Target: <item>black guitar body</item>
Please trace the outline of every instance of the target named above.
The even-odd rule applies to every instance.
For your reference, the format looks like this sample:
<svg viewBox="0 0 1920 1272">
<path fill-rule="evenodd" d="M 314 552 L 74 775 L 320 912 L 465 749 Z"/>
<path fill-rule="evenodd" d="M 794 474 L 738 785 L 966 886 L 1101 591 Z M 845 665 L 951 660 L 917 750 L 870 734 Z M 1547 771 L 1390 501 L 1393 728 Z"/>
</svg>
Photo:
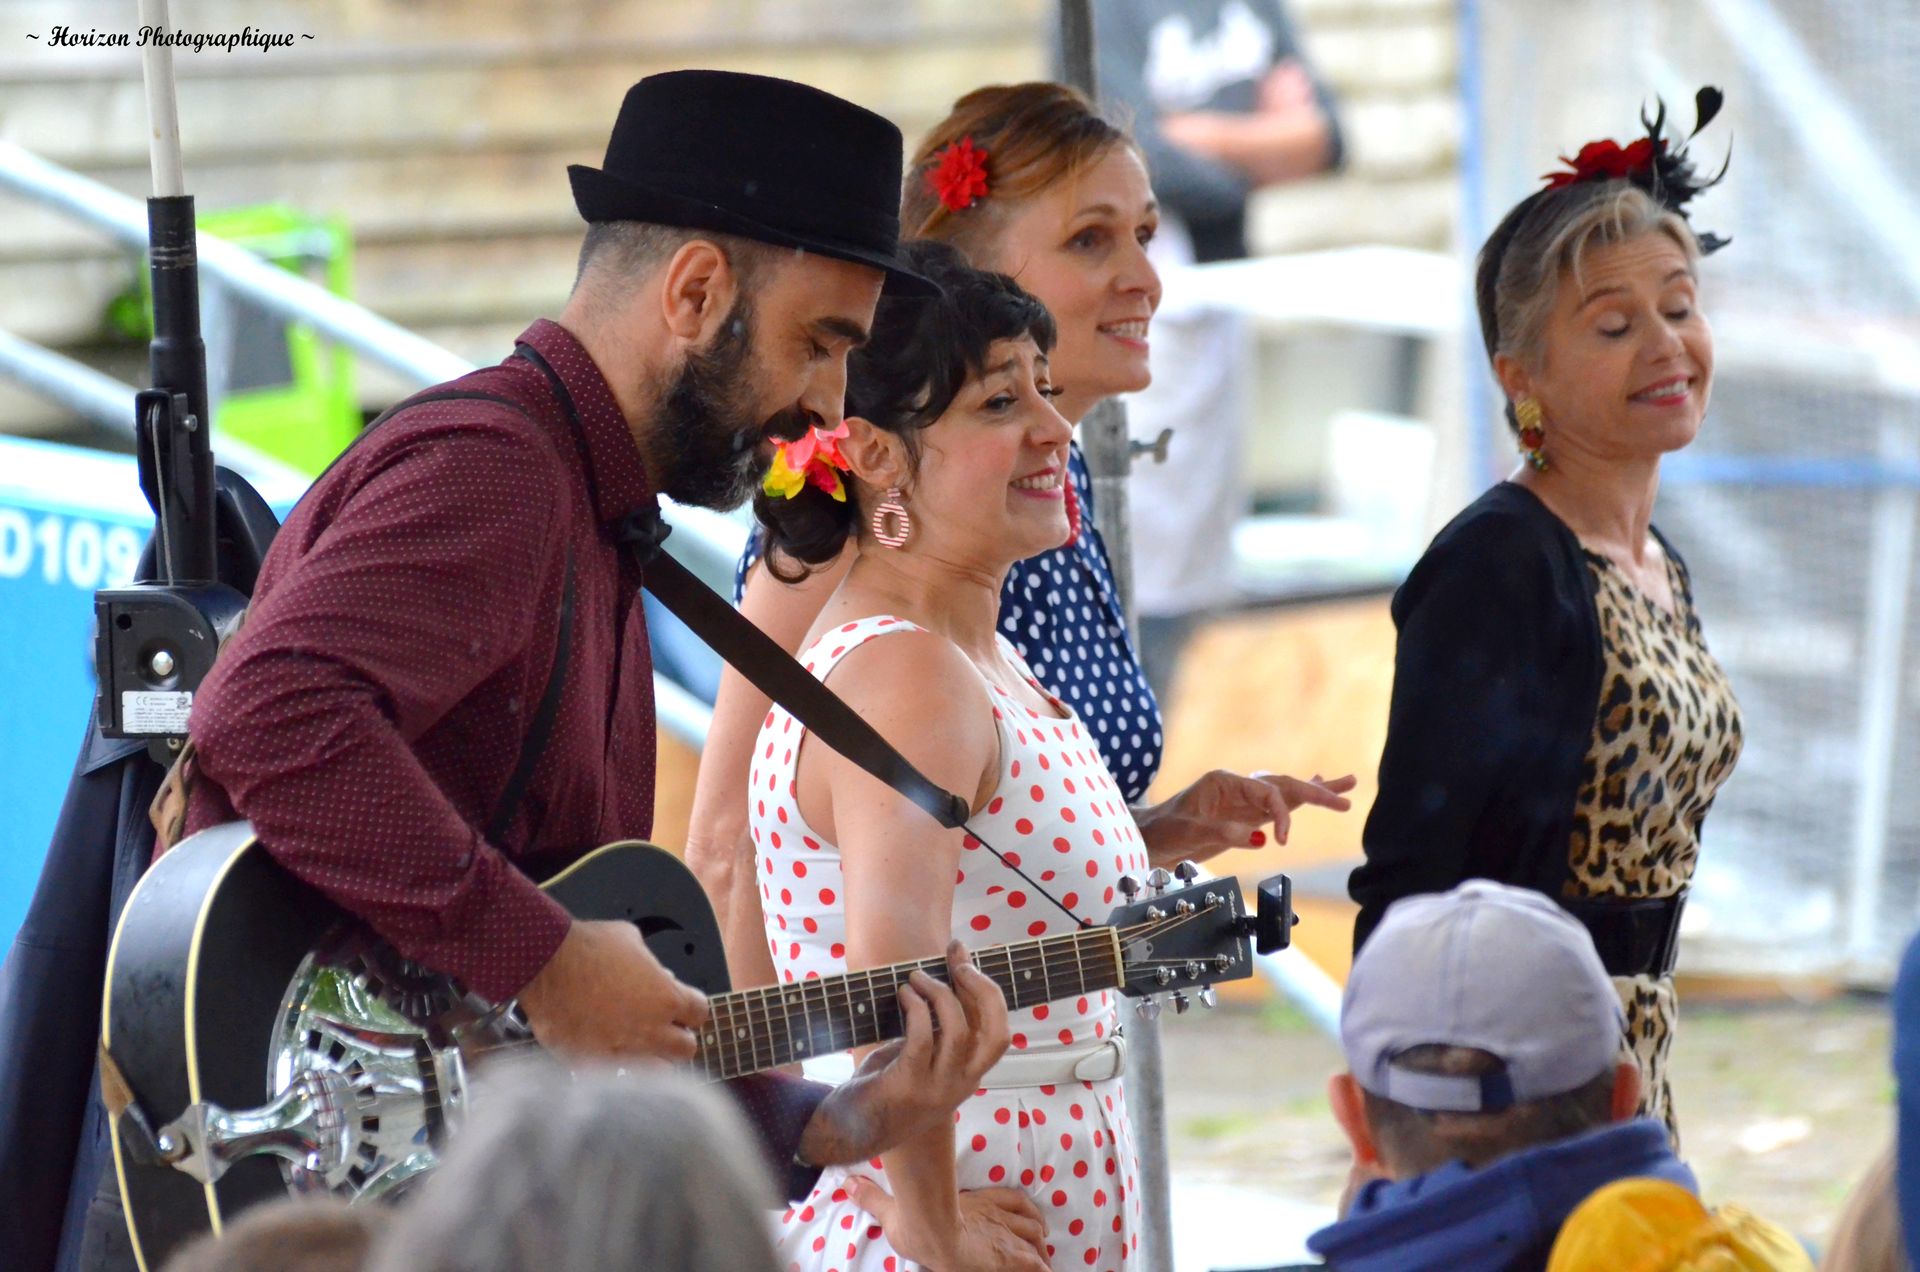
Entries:
<svg viewBox="0 0 1920 1272">
<path fill-rule="evenodd" d="M 182 842 L 149 870 L 128 900 L 109 955 L 101 1038 L 131 1090 L 135 1107 L 113 1122 L 114 1158 L 136 1256 L 145 1272 L 155 1272 L 180 1245 L 249 1206 L 289 1195 L 283 1162 L 265 1154 L 236 1159 L 215 1182 L 203 1183 L 152 1152 L 152 1133 L 198 1103 L 238 1112 L 268 1104 L 275 1039 L 282 1029 L 289 988 L 312 951 L 332 934 L 350 926 L 342 910 L 277 866 L 243 823 L 209 829 Z M 585 919 L 625 919 L 639 926 L 651 950 L 681 979 L 711 994 L 727 990 L 727 973 L 717 925 L 700 885 L 679 861 L 661 849 L 635 842 L 601 847 L 544 885 L 571 914 Z"/>
<path fill-rule="evenodd" d="M 151 1272 L 183 1244 L 251 1205 L 296 1193 L 326 1193 L 367 1205 L 397 1198 L 437 1165 L 445 1141 L 471 1109 L 470 1073 L 490 1055 L 535 1041 L 517 1014 L 408 959 L 280 868 L 243 823 L 207 830 L 180 843 L 149 870 L 129 898 L 109 953 L 102 1032 L 115 1164 L 137 1260 Z M 946 979 L 941 955 L 730 993 L 720 934 L 702 888 L 680 861 L 651 845 L 626 841 L 592 851 L 541 885 L 578 919 L 630 921 L 668 970 L 709 995 L 710 1016 L 688 1070 L 715 1082 L 899 1037 L 906 1031 L 899 990 L 915 971 Z M 1102 924 L 977 950 L 974 959 L 1015 1010 L 1110 988 L 1134 996 L 1195 989 L 1209 1002 L 1212 984 L 1251 976 L 1253 940 L 1264 950 L 1284 945 L 1292 921 L 1285 878 L 1261 884 L 1258 918 L 1247 916 L 1238 886 L 1182 867 L 1180 887 L 1162 870 Z"/>
</svg>

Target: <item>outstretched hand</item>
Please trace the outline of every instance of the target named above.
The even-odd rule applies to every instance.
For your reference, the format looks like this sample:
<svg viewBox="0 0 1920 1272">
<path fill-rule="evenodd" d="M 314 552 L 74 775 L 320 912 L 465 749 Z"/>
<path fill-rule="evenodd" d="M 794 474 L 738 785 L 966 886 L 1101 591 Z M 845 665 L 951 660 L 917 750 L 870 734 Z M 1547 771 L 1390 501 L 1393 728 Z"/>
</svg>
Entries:
<svg viewBox="0 0 1920 1272">
<path fill-rule="evenodd" d="M 904 1037 L 870 1053 L 851 1079 L 841 1085 L 819 1106 L 803 1133 L 799 1156 L 812 1165 L 844 1164 L 869 1159 L 921 1132 L 950 1120 L 961 1102 L 974 1093 L 982 1076 L 1005 1052 L 1010 1036 L 1005 1000 L 998 986 L 974 966 L 965 948 L 956 940 L 947 947 L 947 962 L 953 989 L 917 970 L 899 992 L 905 1026 Z"/>
<path fill-rule="evenodd" d="M 1230 849 L 1262 846 L 1267 842 L 1264 827 L 1271 823 L 1276 842 L 1287 843 L 1292 811 L 1308 805 L 1344 812 L 1352 806 L 1345 796 L 1358 782 L 1352 774 L 1332 779 L 1304 779 L 1263 772 L 1246 776 L 1214 769 L 1164 803 L 1134 811 L 1151 863 L 1166 868 L 1183 860 L 1204 861 Z"/>
</svg>

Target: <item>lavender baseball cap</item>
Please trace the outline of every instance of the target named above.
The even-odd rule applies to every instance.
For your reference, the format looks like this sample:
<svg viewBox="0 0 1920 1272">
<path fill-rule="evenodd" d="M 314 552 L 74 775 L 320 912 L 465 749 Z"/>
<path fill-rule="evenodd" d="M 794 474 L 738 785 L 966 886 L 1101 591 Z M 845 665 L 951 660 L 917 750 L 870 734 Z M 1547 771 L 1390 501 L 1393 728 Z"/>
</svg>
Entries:
<svg viewBox="0 0 1920 1272">
<path fill-rule="evenodd" d="M 1423 1111 L 1488 1112 L 1569 1092 L 1591 1081 L 1617 1062 L 1625 1024 L 1621 1002 L 1585 928 L 1562 908 L 1535 891 L 1473 879 L 1445 893 L 1410 896 L 1394 902 L 1356 957 L 1343 998 L 1341 1037 L 1348 1064 L 1360 1087 L 1375 1095 Z M 1503 1061 L 1504 1070 L 1483 1076 L 1427 1074 L 1395 1065 L 1395 1058 L 1414 1047 L 1433 1044 L 1480 1049 Z"/>
</svg>

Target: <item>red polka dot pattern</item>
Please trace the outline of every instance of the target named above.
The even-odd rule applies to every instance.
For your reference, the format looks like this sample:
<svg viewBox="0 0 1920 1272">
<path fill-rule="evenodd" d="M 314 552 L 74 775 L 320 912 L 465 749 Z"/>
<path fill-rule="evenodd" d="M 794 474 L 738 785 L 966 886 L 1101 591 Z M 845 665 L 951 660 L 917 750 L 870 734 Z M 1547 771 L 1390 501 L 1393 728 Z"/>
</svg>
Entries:
<svg viewBox="0 0 1920 1272">
<path fill-rule="evenodd" d="M 962 1105 L 955 1125 L 960 1187 L 1022 1186 L 1047 1213 L 1056 1268 L 1132 1268 L 1140 1210 L 1133 1193 L 1134 1158 L 1120 1079 L 1100 1083 L 984 1091 Z M 1002 852 L 1056 865 L 1102 889 L 1115 885 L 1123 872 L 1143 876 L 1148 868 L 1137 827 L 1081 724 L 1034 682 L 1018 654 L 1003 640 L 1005 656 L 1057 710 L 1052 720 L 998 685 L 984 685 L 1001 735 L 1002 782 L 971 826 Z M 765 742 L 803 731 L 776 706 L 756 746 L 749 790 L 769 792 L 751 808 L 768 936 L 782 981 L 845 971 L 846 914 L 832 898 L 844 893 L 839 850 L 807 825 L 791 795 L 796 767 L 791 751 L 766 755 Z M 1061 911 L 966 835 L 953 895 L 953 933 L 974 948 L 1067 933 L 1074 925 Z M 806 1210 L 791 1210 L 778 1229 L 782 1260 L 822 1267 L 811 1246 L 822 1234 L 853 1231 L 853 1247 L 840 1272 L 886 1272 L 896 1256 L 884 1238 L 864 1235 L 870 1217 L 842 1199 L 847 1171 L 826 1170 Z M 1105 1038 L 1117 1022 L 1114 995 L 1101 991 L 1010 1014 L 1015 1048 L 1077 1044 Z M 823 679 L 844 654 L 887 632 L 921 630 L 901 620 L 873 617 L 832 633 L 834 644 L 802 655 Z M 1125 1190 L 1109 1184 L 1094 1200 L 1109 1154 L 1125 1165 Z M 791 826 L 783 847 L 773 844 L 771 830 Z M 884 1171 L 867 1164 L 859 1170 L 886 1185 Z M 1083 896 L 1052 891 L 1076 910 Z M 1084 1103 L 1083 1120 L 1070 1123 L 1068 1109 Z M 806 870 L 807 888 L 793 888 L 797 867 Z M 1074 1126 L 1066 1135 L 1048 1129 L 1048 1122 Z M 1102 922 L 1106 911 L 1084 910 L 1085 917 Z M 1073 792 L 1058 775 L 1075 772 Z M 853 1230 L 841 1224 L 848 1215 L 859 1216 Z"/>
</svg>

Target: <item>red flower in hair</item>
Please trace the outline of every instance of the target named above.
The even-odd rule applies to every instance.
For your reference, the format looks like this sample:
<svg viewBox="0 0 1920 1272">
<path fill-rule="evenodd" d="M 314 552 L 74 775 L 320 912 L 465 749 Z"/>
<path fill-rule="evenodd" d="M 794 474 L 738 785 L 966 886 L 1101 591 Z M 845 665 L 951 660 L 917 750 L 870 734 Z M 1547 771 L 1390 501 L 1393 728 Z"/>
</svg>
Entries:
<svg viewBox="0 0 1920 1272">
<path fill-rule="evenodd" d="M 969 135 L 946 147 L 939 153 L 937 164 L 928 174 L 928 180 L 944 206 L 953 211 L 963 210 L 988 193 L 986 165 L 988 153 L 975 147 Z"/>
<path fill-rule="evenodd" d="M 1609 139 L 1587 143 L 1572 160 L 1562 156 L 1560 161 L 1569 165 L 1569 170 L 1543 174 L 1549 189 L 1556 189 L 1583 181 L 1617 179 L 1629 179 L 1650 169 L 1656 156 L 1655 141 L 1650 137 L 1642 137 L 1624 147 Z"/>
</svg>

